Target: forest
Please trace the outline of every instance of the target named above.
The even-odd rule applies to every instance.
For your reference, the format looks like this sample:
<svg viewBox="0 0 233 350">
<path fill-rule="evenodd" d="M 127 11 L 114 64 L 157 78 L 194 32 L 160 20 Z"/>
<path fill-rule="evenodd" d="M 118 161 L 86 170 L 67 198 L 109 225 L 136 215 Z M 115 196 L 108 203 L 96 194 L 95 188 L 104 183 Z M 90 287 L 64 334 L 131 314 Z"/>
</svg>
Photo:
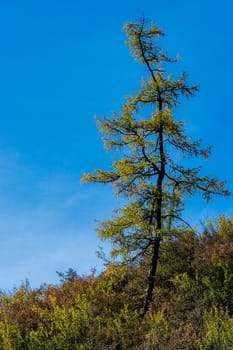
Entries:
<svg viewBox="0 0 233 350">
<path fill-rule="evenodd" d="M 99 274 L 94 270 L 88 275 L 83 276 L 71 268 L 65 272 L 59 272 L 60 285 L 43 285 L 36 289 L 31 289 L 29 280 L 10 293 L 0 293 L 0 348 L 4 350 L 17 349 L 40 350 L 44 349 L 79 350 L 222 350 L 233 349 L 233 219 L 226 216 L 208 220 L 201 228 L 193 227 L 186 220 L 184 214 L 186 199 L 200 194 L 207 203 L 215 196 L 230 196 L 224 182 L 209 175 L 203 175 L 201 160 L 210 157 L 211 147 L 202 147 L 201 140 L 193 140 L 186 132 L 184 121 L 177 116 L 177 109 L 183 100 L 193 97 L 199 90 L 198 86 L 190 86 L 187 81 L 187 75 L 184 71 L 180 75 L 170 74 L 171 68 L 179 59 L 169 57 L 159 43 L 164 34 L 163 30 L 143 18 L 138 23 L 128 22 L 124 27 L 133 58 L 142 65 L 144 74 L 139 92 L 128 96 L 120 112 L 108 117 L 96 118 L 107 150 L 114 155 L 111 170 L 98 169 L 91 173 L 84 174 L 82 182 L 89 183 L 109 184 L 113 186 L 116 196 L 122 198 L 122 206 L 115 210 L 111 218 L 99 223 L 97 229 L 100 238 L 110 242 L 112 249 L 109 257 L 102 256 L 105 262 L 105 269 Z"/>
</svg>

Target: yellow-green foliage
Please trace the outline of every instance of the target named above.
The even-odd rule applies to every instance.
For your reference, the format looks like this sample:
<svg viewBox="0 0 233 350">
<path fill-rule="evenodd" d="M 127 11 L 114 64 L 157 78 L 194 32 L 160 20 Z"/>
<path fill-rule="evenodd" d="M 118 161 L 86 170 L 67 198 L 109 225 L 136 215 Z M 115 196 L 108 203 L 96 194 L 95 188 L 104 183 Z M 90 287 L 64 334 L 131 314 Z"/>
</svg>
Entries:
<svg viewBox="0 0 233 350">
<path fill-rule="evenodd" d="M 81 277 L 74 273 L 65 274 L 60 286 L 45 286 L 35 290 L 31 289 L 28 283 L 8 295 L 2 293 L 0 301 L 0 350 L 7 350 L 154 350 L 229 350 L 233 348 L 233 324 L 232 287 L 233 271 L 232 267 L 233 255 L 232 243 L 233 239 L 233 219 L 221 217 L 216 224 L 209 222 L 201 235 L 196 235 L 192 232 L 180 232 L 172 239 L 163 241 L 161 247 L 161 256 L 152 303 L 147 314 L 142 319 L 141 308 L 145 287 L 144 276 L 149 267 L 146 259 L 137 266 L 109 264 L 101 275 Z M 168 254 L 171 259 L 166 259 Z"/>
<path fill-rule="evenodd" d="M 233 350 L 233 317 L 229 316 L 229 313 L 222 308 L 214 307 L 211 311 L 205 312 L 204 317 L 204 324 L 206 328 L 205 334 L 202 338 L 197 341 L 200 350 Z"/>
<path fill-rule="evenodd" d="M 57 349 L 61 350 L 76 349 L 82 348 L 79 346 L 85 344 L 85 335 L 88 331 L 89 322 L 88 315 L 89 303 L 86 299 L 85 295 L 80 296 L 78 295 L 73 306 L 68 307 L 56 305 L 56 298 L 52 296 L 50 297 L 51 303 L 51 308 L 47 309 L 37 308 L 36 305 L 34 309 L 38 314 L 39 323 L 36 330 L 32 330 L 29 334 L 29 348 L 35 350 L 44 349 L 44 344 L 46 344 L 46 349 Z"/>
</svg>

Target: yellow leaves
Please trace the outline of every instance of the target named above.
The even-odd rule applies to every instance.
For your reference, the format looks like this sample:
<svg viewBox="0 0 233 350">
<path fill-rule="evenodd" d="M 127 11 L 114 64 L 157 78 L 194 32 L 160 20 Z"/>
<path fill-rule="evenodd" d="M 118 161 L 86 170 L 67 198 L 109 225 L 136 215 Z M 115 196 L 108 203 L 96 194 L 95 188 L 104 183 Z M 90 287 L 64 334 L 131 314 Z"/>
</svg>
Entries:
<svg viewBox="0 0 233 350">
<path fill-rule="evenodd" d="M 17 339 L 19 344 L 22 340 L 20 333 L 19 327 L 17 325 L 11 324 L 10 325 L 9 320 L 5 319 L 4 321 L 0 321 L 0 339 L 1 349 L 6 350 L 14 350 L 15 348 L 15 339 Z"/>
<path fill-rule="evenodd" d="M 129 159 L 125 158 L 124 158 L 119 161 L 114 162 L 113 166 L 116 168 L 118 175 L 122 177 L 134 175 L 133 174 L 136 172 L 137 168 Z"/>
<path fill-rule="evenodd" d="M 206 331 L 197 342 L 200 350 L 211 349 L 224 349 L 229 350 L 233 348 L 233 319 L 231 315 L 230 315 L 228 311 L 221 307 L 220 308 L 215 306 L 216 307 L 212 307 L 210 311 L 205 311 L 204 316 L 204 323 Z"/>
<path fill-rule="evenodd" d="M 156 237 L 161 238 L 163 237 L 163 230 L 161 229 L 157 229 L 155 230 L 156 234 Z"/>
<path fill-rule="evenodd" d="M 1 297 L 1 299 L 3 303 L 3 304 L 7 305 L 9 301 L 7 295 L 5 294 L 4 293 Z"/>
<path fill-rule="evenodd" d="M 125 43 L 130 46 L 132 55 L 134 59 L 139 61 L 144 64 L 149 61 L 151 65 L 152 64 L 157 64 L 162 56 L 162 52 L 161 48 L 157 45 L 157 41 L 160 37 L 164 35 L 164 32 L 153 23 L 149 23 L 143 18 L 140 23 L 127 23 L 124 25 L 124 29 L 128 38 L 128 42 Z M 157 53 L 157 55 L 154 54 Z"/>
<path fill-rule="evenodd" d="M 161 36 L 165 34 L 164 33 L 163 30 L 156 26 L 154 26 L 156 25 L 152 23 L 150 27 L 150 33 L 157 36 Z"/>
<path fill-rule="evenodd" d="M 93 175 L 85 173 L 84 172 L 83 176 L 80 181 L 82 183 L 87 183 L 93 181 Z"/>
<path fill-rule="evenodd" d="M 96 173 L 92 174 L 83 174 L 83 178 L 79 181 L 82 183 L 92 182 L 97 183 L 108 183 L 113 182 L 117 180 L 119 176 L 115 172 L 98 170 L 97 168 Z"/>
<path fill-rule="evenodd" d="M 137 109 L 134 98 L 133 96 L 127 96 L 126 98 L 127 102 L 124 105 L 122 109 L 122 114 L 126 120 L 127 120 L 132 123 L 133 117 L 132 113 L 136 111 Z"/>
<path fill-rule="evenodd" d="M 150 326 L 149 331 L 145 334 L 146 342 L 148 346 L 153 346 L 153 348 L 157 345 L 163 340 L 165 340 L 168 336 L 168 323 L 166 319 L 165 318 L 163 310 L 160 311 L 156 313 L 149 313 L 147 316 L 147 321 Z"/>
<path fill-rule="evenodd" d="M 37 306 L 39 305 L 33 304 L 31 308 L 31 311 L 34 313 L 39 314 L 42 309 L 40 308 L 42 307 Z"/>
<path fill-rule="evenodd" d="M 153 234 L 154 228 L 145 217 L 145 215 L 150 215 L 142 209 L 140 203 L 134 202 L 129 205 L 124 207 L 117 211 L 117 215 L 112 218 L 112 220 L 107 220 L 99 224 L 97 231 L 100 238 L 105 239 L 109 239 L 112 244 L 112 248 L 110 256 L 115 262 L 117 257 L 126 261 L 139 252 L 143 245 L 147 245 L 151 240 Z"/>
<path fill-rule="evenodd" d="M 224 238 L 227 238 L 228 235 L 232 236 L 233 234 L 233 219 L 227 216 L 221 215 L 218 219 L 218 234 Z"/>
<path fill-rule="evenodd" d="M 56 306 L 56 302 L 57 300 L 56 296 L 55 296 L 51 294 L 50 294 L 48 298 L 49 298 L 49 301 L 52 307 L 54 308 Z"/>
</svg>

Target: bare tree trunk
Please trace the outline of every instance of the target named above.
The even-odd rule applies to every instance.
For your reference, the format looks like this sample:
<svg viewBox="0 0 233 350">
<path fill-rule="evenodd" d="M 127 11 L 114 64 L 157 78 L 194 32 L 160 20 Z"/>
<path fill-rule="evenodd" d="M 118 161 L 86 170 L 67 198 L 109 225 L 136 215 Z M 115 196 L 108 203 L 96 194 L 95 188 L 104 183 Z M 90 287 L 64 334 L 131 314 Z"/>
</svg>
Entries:
<svg viewBox="0 0 233 350">
<path fill-rule="evenodd" d="M 144 301 L 143 312 L 143 316 L 146 314 L 149 308 L 149 306 L 152 300 L 153 295 L 153 291 L 155 283 L 155 276 L 157 268 L 158 259 L 159 255 L 160 239 L 161 238 L 157 237 L 154 242 L 153 249 L 153 253 L 152 257 L 151 264 L 148 276 L 148 282 L 147 289 Z"/>
<path fill-rule="evenodd" d="M 149 309 L 149 306 L 152 300 L 154 287 L 155 283 L 155 277 L 159 255 L 159 250 L 162 232 L 162 209 L 163 191 L 162 187 L 163 185 L 163 181 L 165 174 L 165 156 L 164 151 L 163 130 L 163 126 L 161 121 L 159 132 L 159 143 L 160 161 L 161 165 L 157 183 L 157 191 L 155 212 L 151 214 L 156 216 L 156 231 L 152 251 L 151 264 L 148 276 L 148 282 L 147 289 L 144 301 L 143 312 L 143 317 Z M 162 111 L 162 102 L 159 91 L 159 110 Z"/>
</svg>

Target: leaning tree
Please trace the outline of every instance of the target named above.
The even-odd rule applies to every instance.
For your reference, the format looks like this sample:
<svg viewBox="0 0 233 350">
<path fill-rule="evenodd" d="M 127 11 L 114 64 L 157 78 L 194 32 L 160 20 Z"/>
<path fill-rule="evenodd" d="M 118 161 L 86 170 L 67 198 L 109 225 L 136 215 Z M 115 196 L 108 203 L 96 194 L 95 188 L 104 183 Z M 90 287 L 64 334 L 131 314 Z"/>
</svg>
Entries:
<svg viewBox="0 0 233 350">
<path fill-rule="evenodd" d="M 124 205 L 115 212 L 112 218 L 100 223 L 97 230 L 101 238 L 110 240 L 112 244 L 111 257 L 120 257 L 121 263 L 142 261 L 149 255 L 150 267 L 146 278 L 147 284 L 143 308 L 143 315 L 147 312 L 152 299 L 161 240 L 168 236 L 172 237 L 177 230 L 182 229 L 186 223 L 182 215 L 186 196 L 192 196 L 199 192 L 208 201 L 214 194 L 229 195 L 224 182 L 220 182 L 215 178 L 202 175 L 200 167 L 187 166 L 187 158 L 209 157 L 210 148 L 202 148 L 200 141 L 193 141 L 191 137 L 186 135 L 183 121 L 175 119 L 174 113 L 182 98 L 193 97 L 198 90 L 198 86 L 189 86 L 184 72 L 177 79 L 167 73 L 167 66 L 178 61 L 167 56 L 157 41 L 165 34 L 160 28 L 142 19 L 139 23 L 126 23 L 124 27 L 133 57 L 144 66 L 145 76 L 142 80 L 141 89 L 135 94 L 127 98 L 119 114 L 115 113 L 110 117 L 105 117 L 96 120 L 104 136 L 104 140 L 107 150 L 119 151 L 119 157 L 113 162 L 111 171 L 97 170 L 92 174 L 84 174 L 83 182 L 110 183 L 115 187 L 116 195 L 125 197 Z"/>
</svg>

